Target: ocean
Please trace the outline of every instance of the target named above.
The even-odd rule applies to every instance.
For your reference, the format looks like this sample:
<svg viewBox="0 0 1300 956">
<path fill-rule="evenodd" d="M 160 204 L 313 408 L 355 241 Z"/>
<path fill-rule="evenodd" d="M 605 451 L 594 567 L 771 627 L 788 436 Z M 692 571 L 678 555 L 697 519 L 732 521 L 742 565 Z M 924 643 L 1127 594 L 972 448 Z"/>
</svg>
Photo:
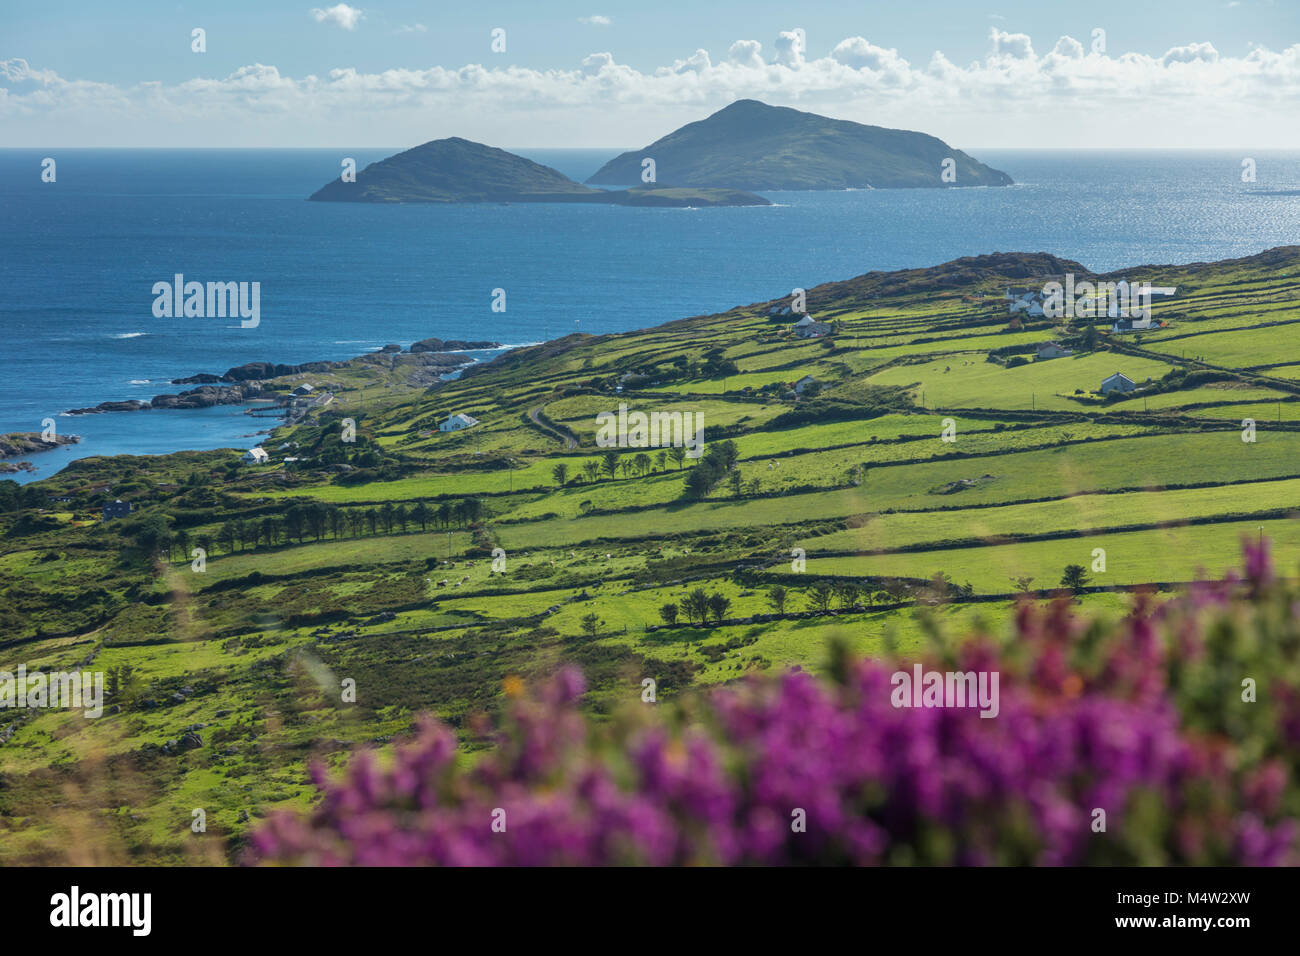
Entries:
<svg viewBox="0 0 1300 956">
<path fill-rule="evenodd" d="M 429 337 L 495 340 L 513 346 L 583 332 L 624 331 L 789 294 L 791 289 L 879 270 L 924 266 L 984 252 L 1046 251 L 1103 271 L 1131 265 L 1192 262 L 1247 255 L 1273 246 L 1300 243 L 1300 152 L 967 150 L 1018 181 L 1010 188 L 768 193 L 774 207 L 659 209 L 574 205 L 387 206 L 308 203 L 305 198 L 338 173 L 343 156 L 362 167 L 397 150 L 0 150 L 0 320 L 4 360 L 0 384 L 0 431 L 38 431 L 51 416 L 60 432 L 82 435 L 81 444 L 30 457 L 38 471 L 14 476 L 19 482 L 45 477 L 81 456 L 251 446 L 266 423 L 230 407 L 193 411 L 152 411 L 61 417 L 67 409 L 181 390 L 168 380 L 256 361 L 294 363 L 351 356 Z M 152 286 L 178 273 L 197 281 L 261 282 L 260 324 L 247 329 L 231 318 L 154 318 Z M 621 150 L 514 150 L 581 181 Z M 1257 182 L 1241 182 L 1242 159 L 1257 163 Z M 56 161 L 56 182 L 41 182 L 41 161 Z M 491 311 L 496 288 L 506 289 L 506 312 Z"/>
</svg>

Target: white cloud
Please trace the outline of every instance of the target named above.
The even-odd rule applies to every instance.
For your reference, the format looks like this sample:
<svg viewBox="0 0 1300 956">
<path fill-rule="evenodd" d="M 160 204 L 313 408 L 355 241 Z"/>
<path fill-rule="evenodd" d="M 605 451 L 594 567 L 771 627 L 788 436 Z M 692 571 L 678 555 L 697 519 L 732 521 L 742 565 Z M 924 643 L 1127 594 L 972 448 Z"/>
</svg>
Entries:
<svg viewBox="0 0 1300 956">
<path fill-rule="evenodd" d="M 910 67 L 907 61 L 899 56 L 896 50 L 883 48 L 872 44 L 860 35 L 842 40 L 832 50 L 830 56 L 834 61 L 854 69 L 863 69 L 903 76 L 909 71 Z"/>
<path fill-rule="evenodd" d="M 1067 59 L 1081 59 L 1084 55 L 1084 49 L 1082 43 L 1073 37 L 1065 36 L 1061 36 L 1058 40 L 1052 52 L 1055 55 Z"/>
<path fill-rule="evenodd" d="M 1031 40 L 1028 35 L 1020 33 L 1014 34 L 1001 31 L 995 27 L 990 29 L 990 39 L 992 43 L 992 57 L 1008 57 L 1018 59 L 1028 59 L 1034 56 Z"/>
<path fill-rule="evenodd" d="M 1167 66 L 1174 63 L 1188 63 L 1199 62 L 1212 63 L 1217 61 L 1220 56 L 1212 44 L 1208 43 L 1194 43 L 1189 45 L 1171 48 L 1160 61 Z"/>
<path fill-rule="evenodd" d="M 766 65 L 761 55 L 762 45 L 759 41 L 751 40 L 738 40 L 733 43 L 729 49 L 728 56 L 730 61 L 735 65 L 754 69 L 761 69 Z"/>
<path fill-rule="evenodd" d="M 354 31 L 365 16 L 361 9 L 352 7 L 344 3 L 340 3 L 325 9 L 313 8 L 310 13 L 318 23 L 328 22 L 333 23 L 348 31 Z"/>
<path fill-rule="evenodd" d="M 806 46 L 806 39 L 804 31 L 798 27 L 793 30 L 780 32 L 775 42 L 775 63 L 794 69 L 798 69 L 805 62 Z"/>
<path fill-rule="evenodd" d="M 591 25 L 603 26 L 607 26 L 611 25 L 613 21 L 610 17 L 602 15 L 594 15 L 587 17 L 582 17 L 578 18 L 580 23 Z"/>
<path fill-rule="evenodd" d="M 782 32 L 768 58 L 758 40 L 736 40 L 717 61 L 702 48 L 658 68 L 640 69 L 618 62 L 611 52 L 593 52 L 569 68 L 549 69 L 477 64 L 363 72 L 351 67 L 305 76 L 285 76 L 273 65 L 254 63 L 223 76 L 200 77 L 176 84 L 153 81 L 124 86 L 69 79 L 18 58 L 0 61 L 0 120 L 10 144 L 161 145 L 179 136 L 192 145 L 332 145 L 337 142 L 397 145 L 451 133 L 505 145 L 628 145 L 647 141 L 739 98 L 755 98 L 875 124 L 925 130 L 960 146 L 1100 145 L 1095 128 L 1069 117 L 1142 114 L 1142 123 L 1111 132 L 1124 146 L 1300 146 L 1300 129 L 1291 120 L 1300 88 L 1300 43 L 1278 52 L 1257 46 L 1244 56 L 1220 55 L 1210 43 L 1189 43 L 1159 55 L 1086 53 L 1079 40 L 1062 36 L 1046 55 L 1035 55 L 1029 36 L 993 30 L 990 54 L 961 67 L 937 50 L 924 65 L 913 65 L 893 50 L 856 35 L 841 39 L 824 55 L 810 60 L 795 31 Z"/>
<path fill-rule="evenodd" d="M 398 28 L 396 32 L 400 34 L 411 33 L 422 33 L 427 32 L 427 27 L 421 23 L 417 23 L 412 25 L 403 25 Z"/>
</svg>

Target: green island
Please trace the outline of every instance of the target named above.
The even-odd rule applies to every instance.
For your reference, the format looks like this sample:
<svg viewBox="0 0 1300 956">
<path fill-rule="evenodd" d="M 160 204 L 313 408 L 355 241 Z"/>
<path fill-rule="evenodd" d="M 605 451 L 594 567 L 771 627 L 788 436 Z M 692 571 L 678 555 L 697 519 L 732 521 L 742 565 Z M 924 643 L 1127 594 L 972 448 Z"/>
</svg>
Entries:
<svg viewBox="0 0 1300 956">
<path fill-rule="evenodd" d="M 646 160 L 654 161 L 656 182 L 678 186 L 723 187 L 755 191 L 863 189 L 868 188 L 929 188 L 1013 185 L 1011 176 L 984 164 L 928 134 L 861 124 L 743 98 L 702 120 L 685 125 L 641 149 L 624 153 L 608 162 L 586 182 L 606 186 L 630 186 L 642 182 Z"/>
<path fill-rule="evenodd" d="M 596 189 L 578 184 L 556 170 L 508 152 L 455 136 L 426 143 L 365 167 L 351 183 L 339 176 L 309 197 L 310 201 L 377 203 L 587 203 L 614 205 L 659 207 L 763 206 L 772 204 L 763 197 L 734 188 L 643 187 L 621 190 Z"/>
<path fill-rule="evenodd" d="M 0 727 L 0 863 L 236 863 L 256 823 L 276 807 L 305 807 L 313 796 L 306 765 L 315 757 L 337 768 L 360 745 L 386 746 L 432 712 L 461 734 L 461 760 L 476 761 L 486 746 L 469 731 L 476 714 L 499 714 L 510 685 L 538 685 L 568 662 L 588 675 L 584 707 L 599 720 L 654 680 L 660 701 L 772 668 L 825 669 L 832 641 L 863 655 L 920 647 L 940 635 L 1006 630 L 1018 600 L 1044 601 L 1064 587 L 1092 618 L 1116 619 L 1137 587 L 1166 592 L 1236 565 L 1242 539 L 1271 538 L 1281 572 L 1295 574 L 1300 525 L 1300 246 L 1226 262 L 1133 267 L 1106 277 L 1047 254 L 994 254 L 898 272 L 877 272 L 808 289 L 801 309 L 788 296 L 624 334 L 578 335 L 512 351 L 431 386 L 411 363 L 353 362 L 266 380 L 264 388 L 286 392 L 305 384 L 332 396 L 265 440 L 266 461 L 244 462 L 244 449 L 79 460 L 45 481 L 0 485 L 0 668 L 53 672 L 89 666 L 108 675 L 104 716 L 91 720 L 68 710 L 7 711 Z M 1009 306 L 1009 287 L 1036 287 L 1064 273 L 1104 281 L 1125 278 L 1177 290 L 1153 303 L 1150 328 L 1118 332 L 1109 318 L 1051 319 Z M 600 414 L 632 411 L 702 415 L 704 448 L 598 446 Z M 192 839 L 193 810 L 204 808 L 209 841 Z M 1101 389 L 1118 374 L 1132 387 Z"/>
</svg>

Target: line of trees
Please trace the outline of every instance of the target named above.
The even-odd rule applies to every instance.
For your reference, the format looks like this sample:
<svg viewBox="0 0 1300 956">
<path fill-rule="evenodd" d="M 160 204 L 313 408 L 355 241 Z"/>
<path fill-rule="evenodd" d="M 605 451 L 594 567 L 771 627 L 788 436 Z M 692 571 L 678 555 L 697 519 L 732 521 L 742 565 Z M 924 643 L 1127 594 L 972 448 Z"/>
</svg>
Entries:
<svg viewBox="0 0 1300 956">
<path fill-rule="evenodd" d="M 644 476 L 653 472 L 666 470 L 668 461 L 672 461 L 680 470 L 686 457 L 686 448 L 676 446 L 658 451 L 653 457 L 646 452 L 624 455 L 611 449 L 595 459 L 587 459 L 575 473 L 571 473 L 567 463 L 556 464 L 552 469 L 552 476 L 557 487 L 562 487 L 571 479 L 576 482 L 597 482 L 602 476 L 612 480 L 620 475 L 624 478 Z"/>
<path fill-rule="evenodd" d="M 387 502 L 378 507 L 348 508 L 313 502 L 293 504 L 281 515 L 225 521 L 216 531 L 193 535 L 186 529 L 169 530 L 160 514 L 143 523 L 134 534 L 136 544 L 147 553 L 167 553 L 171 558 L 178 549 L 182 557 L 188 556 L 192 544 L 214 554 L 217 549 L 229 552 L 296 542 L 302 544 L 308 537 L 318 542 L 329 535 L 337 540 L 345 536 L 391 534 L 395 529 L 405 532 L 417 525 L 421 531 L 469 527 L 479 521 L 485 513 L 482 503 L 476 497 L 443 502 L 434 507 L 420 500 L 411 506 Z"/>
<path fill-rule="evenodd" d="M 680 614 L 685 617 L 689 623 L 706 623 L 711 618 L 718 624 L 726 617 L 731 605 L 730 599 L 718 593 L 709 594 L 702 588 L 696 588 L 679 603 L 668 602 L 660 608 L 661 619 L 669 626 L 676 624 Z"/>
</svg>

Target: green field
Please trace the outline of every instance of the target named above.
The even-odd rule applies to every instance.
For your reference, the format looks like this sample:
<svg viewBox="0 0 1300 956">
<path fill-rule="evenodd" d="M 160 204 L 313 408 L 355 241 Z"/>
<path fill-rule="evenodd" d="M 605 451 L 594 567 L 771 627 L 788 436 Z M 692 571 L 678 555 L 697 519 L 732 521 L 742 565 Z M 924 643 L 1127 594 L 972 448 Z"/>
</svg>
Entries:
<svg viewBox="0 0 1300 956">
<path fill-rule="evenodd" d="M 1242 540 L 1271 540 L 1280 574 L 1300 575 L 1300 339 L 1291 334 L 1300 306 L 1300 248 L 1258 259 L 1171 267 L 1139 276 L 1180 290 L 1153 310 L 1163 327 L 1124 337 L 1085 323 L 1010 322 L 1002 292 L 1050 269 L 1042 255 L 1003 258 L 865 276 L 808 290 L 811 315 L 836 326 L 827 340 L 800 341 L 767 302 L 622 335 L 577 335 L 508 353 L 474 374 L 428 387 L 402 372 L 354 362 L 322 375 L 337 404 L 267 439 L 274 460 L 262 469 L 240 466 L 233 451 L 84 459 L 44 482 L 0 485 L 0 669 L 93 667 L 112 677 L 107 711 L 95 721 L 68 711 L 26 712 L 0 730 L 0 863 L 236 863 L 251 828 L 273 808 L 306 804 L 310 758 L 337 765 L 362 744 L 383 747 L 430 711 L 459 730 L 466 761 L 483 745 L 466 728 L 503 707 L 506 677 L 536 684 L 565 662 L 581 666 L 592 687 L 585 704 L 598 715 L 637 697 L 643 676 L 654 676 L 664 700 L 770 668 L 824 669 L 837 641 L 864 655 L 919 648 L 939 634 L 1007 633 L 1016 592 L 1058 589 L 1067 565 L 1084 566 L 1088 587 L 1075 598 L 1088 616 L 1119 618 L 1136 587 L 1158 583 L 1172 590 L 1239 565 Z M 598 447 L 596 415 L 618 409 L 701 414 L 707 433 L 705 457 L 674 459 L 671 448 Z M 1119 370 L 1141 386 L 1122 398 L 1097 395 L 1101 380 Z M 102 522 L 98 509 L 119 496 L 136 507 L 130 519 Z M 458 410 L 481 420 L 465 432 L 439 433 L 436 424 Z M 708 624 L 686 620 L 697 590 L 716 601 Z M 1032 349 L 1047 340 L 1065 343 L 1075 355 L 1037 362 Z M 209 839 L 196 839 L 189 828 L 193 808 L 207 809 Z M 817 598 L 822 582 L 842 587 L 828 608 Z M 357 419 L 356 442 L 343 441 L 342 417 Z M 809 374 L 817 384 L 800 397 L 792 386 Z"/>
</svg>

